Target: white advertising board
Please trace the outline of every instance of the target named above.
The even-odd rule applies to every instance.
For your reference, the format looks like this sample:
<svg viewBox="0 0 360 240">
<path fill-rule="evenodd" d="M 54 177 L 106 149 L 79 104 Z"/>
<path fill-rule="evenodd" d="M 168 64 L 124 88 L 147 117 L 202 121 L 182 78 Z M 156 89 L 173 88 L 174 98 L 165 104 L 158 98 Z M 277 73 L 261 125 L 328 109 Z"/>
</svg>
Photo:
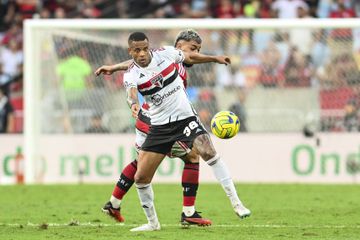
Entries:
<svg viewBox="0 0 360 240">
<path fill-rule="evenodd" d="M 224 140 L 213 138 L 215 146 L 222 158 L 227 164 L 235 182 L 264 183 L 356 183 L 360 182 L 360 134 L 340 134 L 319 134 L 320 142 L 319 146 L 314 138 L 305 138 L 299 134 L 240 134 L 232 139 Z M 133 146 L 135 135 L 55 135 L 43 137 L 41 143 L 42 157 L 36 164 L 36 181 L 40 183 L 99 183 L 116 182 L 123 167 L 134 159 L 136 155 Z M 23 145 L 23 137 L 19 135 L 0 135 L 0 184 L 10 184 L 15 182 L 14 171 L 16 148 Z M 180 182 L 182 170 L 182 161 L 178 159 L 172 159 L 166 158 L 159 168 L 154 179 L 155 182 Z M 200 182 L 215 182 L 211 168 L 201 161 Z M 353 168 L 349 168 L 349 163 Z"/>
</svg>

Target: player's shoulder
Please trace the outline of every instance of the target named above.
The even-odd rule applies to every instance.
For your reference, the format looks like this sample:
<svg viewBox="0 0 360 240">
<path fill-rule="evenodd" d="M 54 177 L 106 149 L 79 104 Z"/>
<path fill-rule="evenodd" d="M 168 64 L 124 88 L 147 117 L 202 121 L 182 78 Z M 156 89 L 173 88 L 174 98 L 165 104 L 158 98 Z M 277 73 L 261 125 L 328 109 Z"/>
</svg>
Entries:
<svg viewBox="0 0 360 240">
<path fill-rule="evenodd" d="M 125 72 L 124 74 L 129 74 L 134 71 L 135 71 L 137 67 L 134 61 L 132 62 L 131 63 L 128 67 L 128 68 Z"/>
<path fill-rule="evenodd" d="M 152 52 L 156 54 L 165 55 L 176 50 L 176 48 L 172 46 L 162 46 L 164 47 L 157 48 L 152 50 Z"/>
</svg>

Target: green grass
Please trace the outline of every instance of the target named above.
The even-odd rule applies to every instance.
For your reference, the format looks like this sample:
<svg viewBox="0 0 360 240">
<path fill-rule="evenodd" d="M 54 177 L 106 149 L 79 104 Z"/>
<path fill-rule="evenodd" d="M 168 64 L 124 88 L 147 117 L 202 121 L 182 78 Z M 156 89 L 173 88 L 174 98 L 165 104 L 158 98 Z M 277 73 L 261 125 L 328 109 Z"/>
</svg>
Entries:
<svg viewBox="0 0 360 240">
<path fill-rule="evenodd" d="M 126 219 L 124 226 L 117 224 L 99 210 L 107 200 L 113 189 L 113 185 L 61 185 L 39 186 L 0 186 L 0 239 L 9 240 L 26 239 L 89 239 L 124 239 L 128 240 L 145 239 L 189 239 L 193 240 L 232 239 L 360 239 L 360 185 L 270 185 L 266 184 L 236 185 L 243 202 L 252 210 L 252 216 L 244 220 L 239 220 L 234 213 L 227 198 L 219 185 L 201 184 L 197 200 L 197 209 L 201 211 L 204 217 L 210 218 L 213 222 L 213 227 L 192 227 L 184 230 L 178 225 L 182 206 L 182 195 L 180 185 L 154 184 L 155 202 L 160 221 L 163 225 L 160 232 L 134 233 L 128 231 L 133 227 L 145 223 L 145 217 L 140 206 L 135 189 L 131 190 L 124 200 L 122 212 Z"/>
</svg>

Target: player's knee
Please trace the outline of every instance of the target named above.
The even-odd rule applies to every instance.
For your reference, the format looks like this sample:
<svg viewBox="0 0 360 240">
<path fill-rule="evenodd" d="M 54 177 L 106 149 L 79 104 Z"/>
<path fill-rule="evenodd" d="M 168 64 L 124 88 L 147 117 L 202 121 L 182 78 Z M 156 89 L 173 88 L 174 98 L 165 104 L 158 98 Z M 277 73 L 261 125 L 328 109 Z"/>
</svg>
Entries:
<svg viewBox="0 0 360 240">
<path fill-rule="evenodd" d="M 150 178 L 144 174 L 140 173 L 137 172 L 134 177 L 134 180 L 136 184 L 147 184 L 151 182 L 151 178 Z"/>
<path fill-rule="evenodd" d="M 195 156 L 191 156 L 189 159 L 189 162 L 192 163 L 199 163 L 199 159 L 200 159 L 199 155 L 193 155 Z"/>
<path fill-rule="evenodd" d="M 199 163 L 200 156 L 193 151 L 191 151 L 191 152 L 186 155 L 187 156 L 182 157 L 182 159 L 184 162 L 185 163 Z"/>
<path fill-rule="evenodd" d="M 213 158 L 217 155 L 216 151 L 213 149 L 207 149 L 201 153 L 201 157 L 206 161 Z"/>
</svg>

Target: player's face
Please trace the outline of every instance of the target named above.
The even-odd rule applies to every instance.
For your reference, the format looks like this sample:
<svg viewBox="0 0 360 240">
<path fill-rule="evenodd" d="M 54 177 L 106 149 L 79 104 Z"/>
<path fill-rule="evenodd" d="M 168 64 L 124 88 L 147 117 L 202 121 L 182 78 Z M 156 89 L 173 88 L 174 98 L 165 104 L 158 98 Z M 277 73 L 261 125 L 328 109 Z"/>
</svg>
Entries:
<svg viewBox="0 0 360 240">
<path fill-rule="evenodd" d="M 180 49 L 185 52 L 200 52 L 201 46 L 202 45 L 193 40 L 188 41 L 182 40 L 181 40 L 177 42 L 176 48 Z"/>
<path fill-rule="evenodd" d="M 144 67 L 148 66 L 151 60 L 151 56 L 150 53 L 148 40 L 145 39 L 144 41 L 132 41 L 129 46 L 128 51 L 129 53 L 137 64 L 142 67 Z"/>
</svg>

